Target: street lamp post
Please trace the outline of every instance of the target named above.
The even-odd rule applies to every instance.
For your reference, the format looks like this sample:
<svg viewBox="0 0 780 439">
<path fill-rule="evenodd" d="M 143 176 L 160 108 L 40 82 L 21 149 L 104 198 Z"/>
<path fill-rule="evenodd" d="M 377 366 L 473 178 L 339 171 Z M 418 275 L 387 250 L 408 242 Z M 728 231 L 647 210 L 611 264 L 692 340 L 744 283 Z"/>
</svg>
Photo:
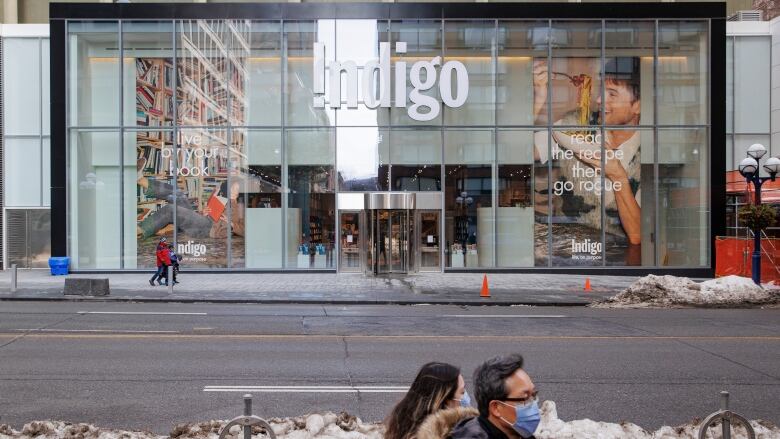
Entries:
<svg viewBox="0 0 780 439">
<path fill-rule="evenodd" d="M 761 186 L 768 180 L 775 181 L 776 176 L 780 168 L 780 159 L 776 157 L 769 157 L 763 167 L 769 173 L 769 177 L 760 177 L 759 166 L 759 161 L 767 152 L 766 148 L 760 144 L 752 144 L 747 151 L 747 157 L 740 162 L 739 167 L 740 174 L 747 180 L 748 184 L 752 182 L 755 188 L 755 202 L 756 206 L 761 206 Z M 760 285 L 761 279 L 761 269 L 760 265 L 761 261 L 761 231 L 756 225 L 753 230 L 754 236 L 754 249 L 752 255 L 752 280 L 758 285 Z"/>
</svg>

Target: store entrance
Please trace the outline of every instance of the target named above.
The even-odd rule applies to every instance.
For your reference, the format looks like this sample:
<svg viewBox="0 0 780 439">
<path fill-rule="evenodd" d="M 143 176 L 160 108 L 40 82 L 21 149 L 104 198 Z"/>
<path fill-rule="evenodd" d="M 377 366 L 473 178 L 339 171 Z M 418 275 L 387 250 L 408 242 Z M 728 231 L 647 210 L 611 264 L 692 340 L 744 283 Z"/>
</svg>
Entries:
<svg viewBox="0 0 780 439">
<path fill-rule="evenodd" d="M 414 267 L 410 245 L 410 237 L 414 235 L 409 210 L 369 210 L 369 226 L 371 230 L 369 241 L 373 274 L 405 274 L 409 272 L 410 267 Z"/>
</svg>

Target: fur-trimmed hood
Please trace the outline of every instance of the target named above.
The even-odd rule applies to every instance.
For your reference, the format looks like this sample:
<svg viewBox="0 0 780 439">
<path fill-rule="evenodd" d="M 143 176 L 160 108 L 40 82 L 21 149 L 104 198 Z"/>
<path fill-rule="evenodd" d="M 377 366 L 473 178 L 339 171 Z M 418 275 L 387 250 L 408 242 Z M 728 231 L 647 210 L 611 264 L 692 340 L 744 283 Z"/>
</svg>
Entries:
<svg viewBox="0 0 780 439">
<path fill-rule="evenodd" d="M 415 435 L 416 439 L 446 439 L 450 434 L 454 426 L 463 420 L 470 418 L 476 417 L 480 414 L 475 408 L 456 407 L 438 411 L 428 416 L 419 427 Z"/>
</svg>

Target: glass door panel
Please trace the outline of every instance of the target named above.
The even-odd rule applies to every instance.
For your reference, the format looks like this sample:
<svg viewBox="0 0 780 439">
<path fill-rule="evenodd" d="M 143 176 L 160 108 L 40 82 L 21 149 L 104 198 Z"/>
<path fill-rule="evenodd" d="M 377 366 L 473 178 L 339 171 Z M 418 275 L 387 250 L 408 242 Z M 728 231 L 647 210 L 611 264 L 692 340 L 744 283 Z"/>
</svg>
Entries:
<svg viewBox="0 0 780 439">
<path fill-rule="evenodd" d="M 346 272 L 360 272 L 361 248 L 362 242 L 361 238 L 360 221 L 360 212 L 342 212 L 340 218 L 341 235 L 340 238 L 340 270 Z"/>
<path fill-rule="evenodd" d="M 408 212 L 400 210 L 378 210 L 373 213 L 376 221 L 374 226 L 376 231 L 375 240 L 375 254 L 376 274 L 407 273 L 409 265 L 409 240 L 410 232 Z"/>
<path fill-rule="evenodd" d="M 441 267 L 440 263 L 439 232 L 440 223 L 439 219 L 440 211 L 418 211 L 419 223 L 419 230 L 420 230 L 418 243 L 419 247 L 419 257 L 420 271 L 440 271 Z"/>
</svg>

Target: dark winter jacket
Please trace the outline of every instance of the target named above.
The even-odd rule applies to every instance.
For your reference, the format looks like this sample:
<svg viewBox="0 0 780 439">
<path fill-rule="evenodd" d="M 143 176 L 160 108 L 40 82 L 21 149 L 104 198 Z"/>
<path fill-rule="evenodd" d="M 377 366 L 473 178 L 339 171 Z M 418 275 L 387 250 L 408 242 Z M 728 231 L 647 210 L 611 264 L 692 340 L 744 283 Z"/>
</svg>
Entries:
<svg viewBox="0 0 780 439">
<path fill-rule="evenodd" d="M 488 419 L 481 417 L 476 417 L 470 419 L 464 420 L 458 423 L 452 430 L 450 437 L 452 439 L 508 439 L 507 435 L 491 423 Z M 533 435 L 528 439 L 534 439 Z"/>
</svg>

